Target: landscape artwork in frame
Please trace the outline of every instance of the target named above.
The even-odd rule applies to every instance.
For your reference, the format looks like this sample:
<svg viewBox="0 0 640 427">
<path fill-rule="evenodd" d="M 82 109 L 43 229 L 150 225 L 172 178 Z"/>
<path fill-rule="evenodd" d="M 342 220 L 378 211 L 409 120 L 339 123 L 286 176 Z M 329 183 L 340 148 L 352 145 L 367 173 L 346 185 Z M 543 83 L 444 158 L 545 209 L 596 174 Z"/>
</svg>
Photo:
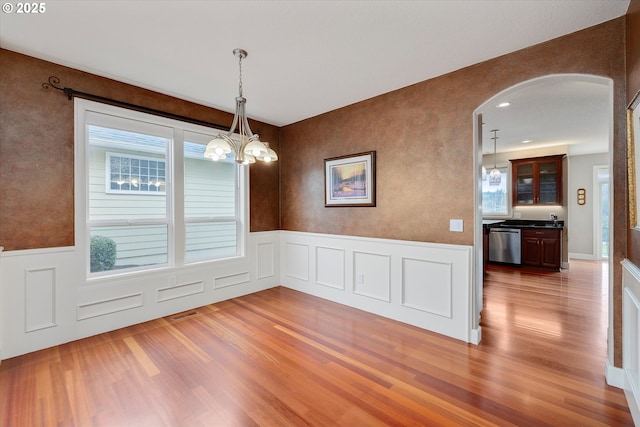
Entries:
<svg viewBox="0 0 640 427">
<path fill-rule="evenodd" d="M 325 159 L 325 207 L 334 207 L 375 206 L 375 151 Z"/>
</svg>

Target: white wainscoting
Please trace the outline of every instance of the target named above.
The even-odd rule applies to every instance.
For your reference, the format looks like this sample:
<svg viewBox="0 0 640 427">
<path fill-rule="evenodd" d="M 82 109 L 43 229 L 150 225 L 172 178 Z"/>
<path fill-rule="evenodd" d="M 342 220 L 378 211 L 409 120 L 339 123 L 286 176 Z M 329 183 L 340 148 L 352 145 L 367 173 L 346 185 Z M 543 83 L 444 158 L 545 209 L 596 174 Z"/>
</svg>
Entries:
<svg viewBox="0 0 640 427">
<path fill-rule="evenodd" d="M 623 359 L 624 383 L 625 395 L 631 412 L 636 425 L 640 425 L 640 268 L 628 260 L 622 261 L 623 269 Z"/>
<path fill-rule="evenodd" d="M 469 246 L 427 243 L 296 232 L 281 231 L 281 282 L 284 286 L 333 301 L 417 326 L 467 342 L 471 339 L 471 318 L 472 258 L 473 248 Z"/>
<path fill-rule="evenodd" d="M 277 286 L 280 281 L 279 258 L 279 232 L 251 233 L 248 238 L 246 257 L 195 264 L 187 266 L 126 274 L 86 281 L 80 254 L 74 247 L 0 252 L 0 360 L 115 329 Z"/>
<path fill-rule="evenodd" d="M 468 342 L 471 335 L 479 336 L 479 329 L 472 330 L 470 320 L 472 247 L 464 246 L 281 231 L 249 234 L 246 257 L 122 275 L 86 281 L 80 255 L 75 247 L 2 252 L 0 267 L 0 360 L 67 342 L 273 287 L 279 284 L 330 300 L 404 322 Z"/>
<path fill-rule="evenodd" d="M 4 340 L 3 333 L 5 321 L 4 316 L 4 309 L 3 302 L 4 300 L 3 295 L 2 276 L 1 271 L 2 273 L 2 254 L 4 247 L 0 245 L 0 364 L 2 360 L 3 338 Z"/>
</svg>

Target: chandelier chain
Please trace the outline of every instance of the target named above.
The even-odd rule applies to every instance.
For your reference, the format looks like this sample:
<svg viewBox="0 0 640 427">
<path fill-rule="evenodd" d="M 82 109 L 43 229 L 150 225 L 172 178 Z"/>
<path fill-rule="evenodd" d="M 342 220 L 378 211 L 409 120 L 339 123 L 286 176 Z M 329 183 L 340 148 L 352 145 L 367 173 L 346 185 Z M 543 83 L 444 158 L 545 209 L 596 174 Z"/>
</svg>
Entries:
<svg viewBox="0 0 640 427">
<path fill-rule="evenodd" d="M 243 55 L 239 55 L 239 96 L 242 97 L 243 97 L 242 76 L 242 63 Z"/>
<path fill-rule="evenodd" d="M 496 154 L 497 141 L 498 137 L 497 136 L 498 129 L 495 129 L 490 131 L 494 133 L 494 136 L 491 138 L 494 142 L 494 169 L 497 169 L 497 152 Z"/>
</svg>

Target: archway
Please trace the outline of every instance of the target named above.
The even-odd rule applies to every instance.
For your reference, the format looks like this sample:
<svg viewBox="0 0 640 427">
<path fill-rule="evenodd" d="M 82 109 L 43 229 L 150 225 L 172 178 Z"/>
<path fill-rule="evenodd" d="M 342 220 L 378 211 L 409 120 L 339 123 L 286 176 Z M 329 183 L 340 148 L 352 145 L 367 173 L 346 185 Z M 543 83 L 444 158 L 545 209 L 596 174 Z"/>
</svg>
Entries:
<svg viewBox="0 0 640 427">
<path fill-rule="evenodd" d="M 613 118 L 613 80 L 599 76 L 576 74 L 556 74 L 544 76 L 519 83 L 498 93 L 480 105 L 473 113 L 474 187 L 474 200 L 476 208 L 474 215 L 474 281 L 472 315 L 472 342 L 479 342 L 481 338 L 480 317 L 483 306 L 483 275 L 484 271 L 483 252 L 482 170 L 483 160 L 483 144 L 485 148 L 484 153 L 493 152 L 493 143 L 490 139 L 490 130 L 499 129 L 499 142 L 496 151 L 507 151 L 507 147 L 514 151 L 544 152 L 551 150 L 555 154 L 565 152 L 568 156 L 579 155 L 604 149 L 607 153 L 607 164 L 612 168 Z M 609 268 L 609 357 L 612 361 L 612 299 L 613 269 Z M 561 214 L 565 221 L 569 219 L 573 205 L 568 201 L 576 198 L 565 192 Z M 511 218 L 519 213 L 510 207 L 504 218 Z M 568 267 L 568 249 L 563 257 L 564 267 Z M 512 102 L 507 108 L 498 107 L 502 102 Z M 489 151 L 486 147 L 487 142 L 491 142 Z M 525 146 L 522 142 L 527 140 L 531 141 Z M 545 215 L 544 210 L 535 215 Z M 604 144 L 604 148 L 592 145 Z M 608 206 L 612 210 L 612 201 Z"/>
</svg>

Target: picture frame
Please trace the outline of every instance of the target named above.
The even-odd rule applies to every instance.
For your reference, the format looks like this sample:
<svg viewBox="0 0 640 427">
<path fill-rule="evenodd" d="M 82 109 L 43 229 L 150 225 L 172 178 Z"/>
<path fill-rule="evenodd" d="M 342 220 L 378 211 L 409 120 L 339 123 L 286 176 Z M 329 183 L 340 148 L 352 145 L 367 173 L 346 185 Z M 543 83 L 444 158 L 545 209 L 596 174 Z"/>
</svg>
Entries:
<svg viewBox="0 0 640 427">
<path fill-rule="evenodd" d="M 325 159 L 325 207 L 374 207 L 376 203 L 376 151 L 371 151 Z"/>
<path fill-rule="evenodd" d="M 629 226 L 633 229 L 640 229 L 640 225 L 638 216 L 640 197 L 640 189 L 637 182 L 637 174 L 640 168 L 640 92 L 639 90 L 627 107 L 627 167 L 628 189 L 628 206 Z"/>
</svg>

